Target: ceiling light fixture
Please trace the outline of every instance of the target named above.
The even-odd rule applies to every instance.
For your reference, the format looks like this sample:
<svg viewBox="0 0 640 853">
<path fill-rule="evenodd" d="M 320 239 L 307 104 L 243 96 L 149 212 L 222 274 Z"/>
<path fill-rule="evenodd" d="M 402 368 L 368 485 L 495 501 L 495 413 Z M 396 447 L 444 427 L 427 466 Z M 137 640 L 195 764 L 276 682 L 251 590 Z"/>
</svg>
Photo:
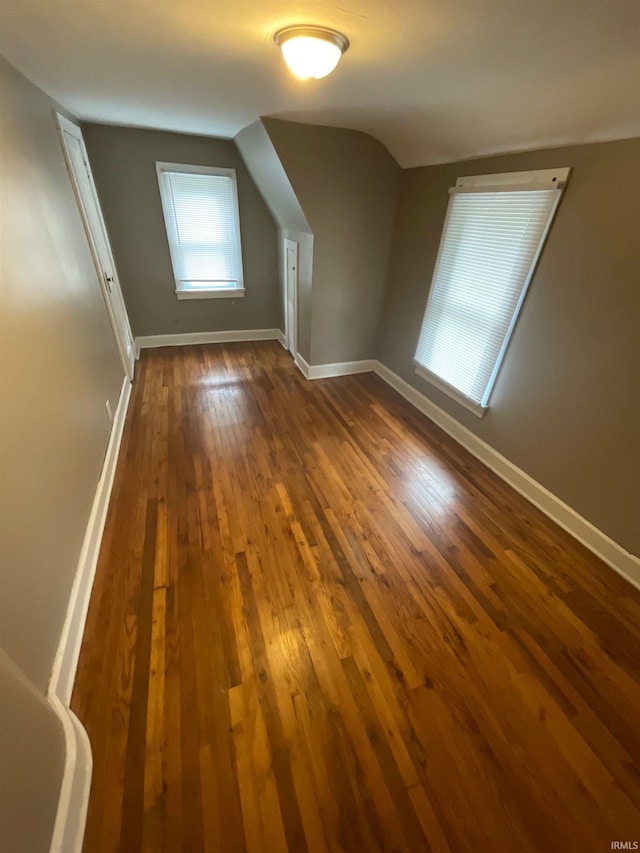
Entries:
<svg viewBox="0 0 640 853">
<path fill-rule="evenodd" d="M 274 36 L 274 41 L 281 49 L 285 60 L 293 74 L 301 79 L 320 79 L 331 73 L 338 63 L 342 55 L 349 48 L 349 40 L 340 32 L 324 27 L 308 25 L 306 26 L 291 26 L 278 30 Z"/>
</svg>

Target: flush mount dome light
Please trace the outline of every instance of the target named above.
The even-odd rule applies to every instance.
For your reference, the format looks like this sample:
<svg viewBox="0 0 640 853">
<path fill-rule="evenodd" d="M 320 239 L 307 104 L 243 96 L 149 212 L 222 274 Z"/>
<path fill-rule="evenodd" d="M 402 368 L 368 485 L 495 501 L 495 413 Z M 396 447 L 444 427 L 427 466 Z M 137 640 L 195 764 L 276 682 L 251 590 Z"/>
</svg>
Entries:
<svg viewBox="0 0 640 853">
<path fill-rule="evenodd" d="M 339 32 L 328 28 L 308 25 L 309 26 L 292 26 L 281 29 L 274 34 L 274 41 L 281 49 L 285 60 L 293 74 L 301 79 L 320 79 L 331 73 L 338 63 L 342 55 L 349 48 L 349 42 L 346 36 Z"/>
</svg>

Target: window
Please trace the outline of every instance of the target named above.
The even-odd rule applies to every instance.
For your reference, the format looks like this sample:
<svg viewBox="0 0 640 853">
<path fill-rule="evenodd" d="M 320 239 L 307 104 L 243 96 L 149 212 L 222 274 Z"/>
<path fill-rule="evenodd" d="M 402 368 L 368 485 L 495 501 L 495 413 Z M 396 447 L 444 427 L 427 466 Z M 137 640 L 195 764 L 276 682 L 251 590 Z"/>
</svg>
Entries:
<svg viewBox="0 0 640 853">
<path fill-rule="evenodd" d="M 156 164 L 166 228 L 176 285 L 177 299 L 244 296 L 244 290 L 236 177 L 235 170 L 164 163 Z"/>
<path fill-rule="evenodd" d="M 563 169 L 462 178 L 450 192 L 450 198 L 434 274 L 414 361 L 417 373 L 481 417 L 487 407 L 489 397 L 530 280 L 571 169 Z"/>
</svg>

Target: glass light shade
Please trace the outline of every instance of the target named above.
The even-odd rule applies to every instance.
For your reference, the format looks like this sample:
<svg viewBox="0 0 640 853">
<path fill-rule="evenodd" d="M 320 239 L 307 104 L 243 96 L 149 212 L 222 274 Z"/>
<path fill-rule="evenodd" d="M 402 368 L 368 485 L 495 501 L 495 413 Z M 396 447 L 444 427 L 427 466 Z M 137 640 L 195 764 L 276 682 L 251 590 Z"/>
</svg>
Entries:
<svg viewBox="0 0 640 853">
<path fill-rule="evenodd" d="M 285 61 L 294 75 L 301 79 L 319 79 L 325 77 L 333 71 L 349 44 L 345 36 L 335 31 L 319 27 L 303 26 L 299 27 L 289 27 L 279 31 L 275 34 L 274 39 L 282 51 Z"/>
<path fill-rule="evenodd" d="M 281 48 L 285 60 L 293 74 L 301 79 L 313 78 L 318 79 L 323 78 L 333 71 L 341 57 L 342 53 L 340 49 L 332 43 L 312 37 L 301 36 L 292 38 L 282 44 Z"/>
</svg>

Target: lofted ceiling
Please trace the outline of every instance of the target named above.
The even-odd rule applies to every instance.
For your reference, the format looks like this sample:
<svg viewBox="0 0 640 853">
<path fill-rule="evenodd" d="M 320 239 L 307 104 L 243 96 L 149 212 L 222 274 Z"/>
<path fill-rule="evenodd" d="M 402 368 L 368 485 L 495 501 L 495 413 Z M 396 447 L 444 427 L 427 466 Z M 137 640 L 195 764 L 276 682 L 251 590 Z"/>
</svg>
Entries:
<svg viewBox="0 0 640 853">
<path fill-rule="evenodd" d="M 640 135 L 640 0 L 344 0 L 340 2 L 277 2 L 262 0 L 3 0 L 0 12 L 2 54 L 23 73 L 83 120 L 230 137 L 262 115 L 364 130 L 382 141 L 403 167 L 442 162 L 493 153 Z M 301 82 L 291 76 L 271 38 L 276 29 L 292 23 L 317 23 L 337 28 L 348 36 L 352 45 L 335 72 L 324 80 Z"/>
</svg>

